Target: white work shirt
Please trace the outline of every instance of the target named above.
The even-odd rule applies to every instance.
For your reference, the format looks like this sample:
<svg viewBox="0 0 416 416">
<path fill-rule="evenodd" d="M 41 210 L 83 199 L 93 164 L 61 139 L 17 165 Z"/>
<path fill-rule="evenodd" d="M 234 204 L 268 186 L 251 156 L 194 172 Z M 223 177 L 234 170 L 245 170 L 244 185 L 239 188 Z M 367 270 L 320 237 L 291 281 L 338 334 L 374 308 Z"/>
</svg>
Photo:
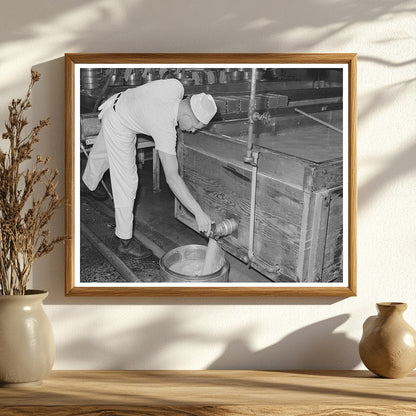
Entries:
<svg viewBox="0 0 416 416">
<path fill-rule="evenodd" d="M 176 131 L 178 110 L 179 104 L 184 95 L 184 88 L 180 81 L 172 79 L 154 81 L 144 85 L 124 91 L 119 98 L 115 106 L 116 112 L 119 117 L 122 124 L 136 133 L 152 136 L 155 143 L 155 148 L 168 154 L 176 155 L 176 144 L 177 136 Z"/>
</svg>

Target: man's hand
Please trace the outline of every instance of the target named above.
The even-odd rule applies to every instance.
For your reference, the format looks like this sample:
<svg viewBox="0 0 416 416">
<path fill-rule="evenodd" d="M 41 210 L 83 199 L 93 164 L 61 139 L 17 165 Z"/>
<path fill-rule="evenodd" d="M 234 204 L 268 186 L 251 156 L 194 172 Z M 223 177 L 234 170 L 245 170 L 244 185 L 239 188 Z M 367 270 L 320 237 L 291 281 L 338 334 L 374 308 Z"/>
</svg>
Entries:
<svg viewBox="0 0 416 416">
<path fill-rule="evenodd" d="M 199 231 L 204 233 L 207 234 L 211 231 L 211 226 L 212 222 L 211 219 L 204 211 L 200 210 L 197 214 L 196 212 L 195 218 L 198 228 Z"/>
</svg>

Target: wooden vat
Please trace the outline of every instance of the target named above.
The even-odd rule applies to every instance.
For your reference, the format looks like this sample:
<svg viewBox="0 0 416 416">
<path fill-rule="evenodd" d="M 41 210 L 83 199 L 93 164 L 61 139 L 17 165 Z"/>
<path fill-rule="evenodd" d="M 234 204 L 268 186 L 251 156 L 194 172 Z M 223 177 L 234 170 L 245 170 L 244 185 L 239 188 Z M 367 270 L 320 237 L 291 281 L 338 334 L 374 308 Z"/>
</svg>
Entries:
<svg viewBox="0 0 416 416">
<path fill-rule="evenodd" d="M 262 273 L 266 277 L 265 281 L 328 282 L 342 281 L 343 235 L 343 191 L 342 134 L 337 132 L 302 115 L 291 115 L 273 119 L 273 124 L 257 132 L 254 142 L 254 151 L 259 152 L 256 180 L 256 203 L 254 217 L 254 256 L 250 266 Z M 252 166 L 242 162 L 246 151 L 248 125 L 246 120 L 216 123 L 207 131 L 201 131 L 194 134 L 180 133 L 178 140 L 178 158 L 183 179 L 204 210 L 217 222 L 227 218 L 236 218 L 239 222 L 238 230 L 231 235 L 221 239 L 221 245 L 228 252 L 247 263 L 248 259 Z M 337 127 L 342 128 L 342 110 L 318 113 L 314 115 Z M 175 214 L 177 219 L 196 230 L 195 218 L 176 201 Z"/>
</svg>

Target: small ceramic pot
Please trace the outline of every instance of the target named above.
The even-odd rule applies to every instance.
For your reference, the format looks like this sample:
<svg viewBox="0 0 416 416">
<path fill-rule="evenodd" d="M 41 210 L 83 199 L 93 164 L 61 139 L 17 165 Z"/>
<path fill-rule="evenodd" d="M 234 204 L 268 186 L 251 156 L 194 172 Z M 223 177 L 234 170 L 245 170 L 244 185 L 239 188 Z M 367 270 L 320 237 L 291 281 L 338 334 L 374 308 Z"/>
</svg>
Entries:
<svg viewBox="0 0 416 416">
<path fill-rule="evenodd" d="M 44 291 L 28 290 L 25 295 L 10 295 L 0 296 L 0 387 L 28 386 L 38 384 L 47 376 L 52 368 L 55 358 L 55 346 L 51 324 L 43 308 L 43 300 L 47 297 L 48 293 Z"/>
<path fill-rule="evenodd" d="M 407 308 L 407 304 L 403 303 L 377 303 L 378 315 L 369 317 L 364 323 L 363 328 L 363 334 L 359 346 L 360 357 L 367 368 L 377 375 L 390 378 L 400 378 L 405 376 L 411 372 L 416 366 L 416 331 L 403 319 L 403 313 Z"/>
</svg>

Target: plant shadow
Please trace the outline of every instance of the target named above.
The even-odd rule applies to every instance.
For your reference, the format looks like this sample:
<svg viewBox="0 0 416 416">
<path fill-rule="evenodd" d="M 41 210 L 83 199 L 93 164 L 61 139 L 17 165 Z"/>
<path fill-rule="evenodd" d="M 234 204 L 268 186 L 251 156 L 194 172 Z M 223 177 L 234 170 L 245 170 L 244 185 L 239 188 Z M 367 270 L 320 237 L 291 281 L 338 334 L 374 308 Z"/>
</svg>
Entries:
<svg viewBox="0 0 416 416">
<path fill-rule="evenodd" d="M 321 321 L 317 322 L 297 330 L 291 333 L 278 342 L 263 349 L 253 351 L 244 337 L 235 339 L 228 343 L 221 356 L 209 365 L 207 369 L 270 369 L 287 370 L 291 369 L 316 370 L 353 368 L 361 362 L 358 353 L 358 343 L 342 332 L 335 332 L 336 328 L 345 323 L 351 315 L 343 314 Z"/>
</svg>

